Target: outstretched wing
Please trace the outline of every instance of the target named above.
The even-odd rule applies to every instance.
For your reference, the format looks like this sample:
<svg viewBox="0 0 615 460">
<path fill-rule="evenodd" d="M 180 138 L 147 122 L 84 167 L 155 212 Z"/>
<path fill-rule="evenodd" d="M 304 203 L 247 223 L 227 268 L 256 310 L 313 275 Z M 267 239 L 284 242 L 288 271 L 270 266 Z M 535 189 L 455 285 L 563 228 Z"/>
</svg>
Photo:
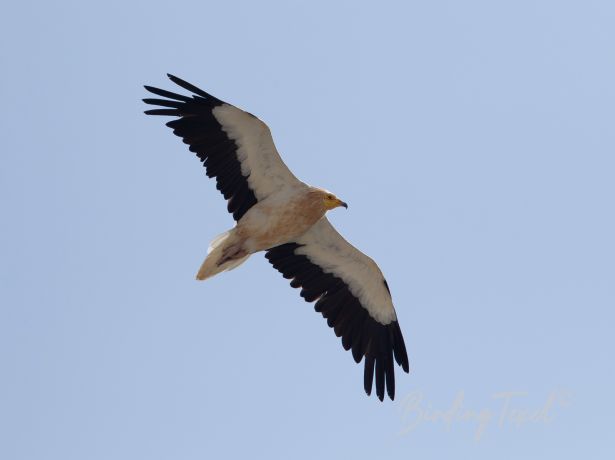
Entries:
<svg viewBox="0 0 615 460">
<path fill-rule="evenodd" d="M 383 401 L 385 385 L 390 398 L 395 399 L 394 360 L 408 373 L 409 369 L 407 353 L 387 283 L 376 263 L 345 240 L 324 216 L 320 221 L 294 242 L 281 245 L 267 251 L 266 257 L 275 268 L 291 281 L 291 287 L 302 287 L 300 294 L 308 303 L 316 300 L 315 310 L 323 315 L 338 337 L 342 337 L 342 345 L 347 350 L 352 349 L 352 356 L 358 364 L 364 356 L 364 387 L 367 394 L 371 393 L 375 369 L 376 391 L 378 398 Z"/>
<path fill-rule="evenodd" d="M 269 129 L 266 124 L 254 116 L 216 98 L 196 87 L 172 75 L 167 75 L 173 82 L 192 93 L 189 97 L 149 86 L 144 86 L 148 91 L 165 99 L 148 98 L 143 100 L 146 104 L 164 107 L 145 111 L 149 115 L 175 116 L 179 118 L 166 123 L 200 159 L 204 163 L 208 177 L 216 177 L 217 187 L 228 201 L 228 209 L 237 221 L 257 202 L 282 189 L 296 185 L 299 181 L 283 162 L 276 149 Z"/>
</svg>

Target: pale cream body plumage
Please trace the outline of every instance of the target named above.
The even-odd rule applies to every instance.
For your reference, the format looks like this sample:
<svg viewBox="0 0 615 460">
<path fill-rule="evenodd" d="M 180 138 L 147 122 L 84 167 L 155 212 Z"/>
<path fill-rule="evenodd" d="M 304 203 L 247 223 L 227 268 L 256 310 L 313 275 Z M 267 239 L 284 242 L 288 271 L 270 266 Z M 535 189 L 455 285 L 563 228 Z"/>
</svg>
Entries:
<svg viewBox="0 0 615 460">
<path fill-rule="evenodd" d="M 249 255 L 296 240 L 312 227 L 319 220 L 324 216 L 327 210 L 346 204 L 327 191 L 301 184 L 282 194 L 275 194 L 257 203 L 247 211 L 234 228 L 224 234 L 211 251 L 199 270 L 196 279 L 204 280 L 222 271 L 235 268 L 247 259 Z"/>
<path fill-rule="evenodd" d="M 322 194 L 327 192 L 305 186 L 307 187 L 297 187 L 284 203 L 274 197 L 258 203 L 250 209 L 238 223 L 236 228 L 239 234 L 246 237 L 246 249 L 252 253 L 264 250 L 292 241 L 306 232 L 328 211 L 324 205 Z"/>
<path fill-rule="evenodd" d="M 172 81 L 193 93 L 191 97 L 147 86 L 147 90 L 166 99 L 144 99 L 145 103 L 163 107 L 146 111 L 146 114 L 179 117 L 167 123 L 203 162 L 208 176 L 216 178 L 217 187 L 228 201 L 228 208 L 237 222 L 235 227 L 216 238 L 211 244 L 209 252 L 197 275 L 197 279 L 206 279 L 222 271 L 234 269 L 255 252 L 266 251 L 266 258 L 285 278 L 292 279 L 291 286 L 301 289 L 300 295 L 308 302 L 316 301 L 315 310 L 323 315 L 357 363 L 365 357 L 364 376 L 364 389 L 370 395 L 374 379 L 378 398 L 382 400 L 386 391 L 392 400 L 395 392 L 394 361 L 408 373 L 408 358 L 387 282 L 376 263 L 345 240 L 334 228 L 325 216 L 327 211 L 346 204 L 330 192 L 308 185 L 296 178 L 280 158 L 267 125 L 254 116 L 216 98 L 179 78 L 169 75 Z"/>
</svg>

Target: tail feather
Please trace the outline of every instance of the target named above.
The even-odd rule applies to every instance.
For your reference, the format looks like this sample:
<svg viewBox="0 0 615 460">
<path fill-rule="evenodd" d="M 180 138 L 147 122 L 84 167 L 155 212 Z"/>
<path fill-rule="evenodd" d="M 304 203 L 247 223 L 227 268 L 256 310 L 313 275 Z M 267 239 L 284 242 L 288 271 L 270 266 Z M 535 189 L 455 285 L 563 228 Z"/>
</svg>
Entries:
<svg viewBox="0 0 615 460">
<path fill-rule="evenodd" d="M 220 246 L 229 236 L 231 230 L 229 230 L 217 236 L 211 241 L 209 246 L 208 249 L 207 254 L 210 254 L 215 248 Z"/>
<path fill-rule="evenodd" d="M 249 258 L 250 254 L 237 258 L 228 260 L 221 264 L 218 263 L 222 259 L 223 251 L 234 242 L 231 241 L 232 235 L 232 230 L 224 233 L 216 237 L 210 244 L 207 257 L 202 264 L 196 276 L 196 280 L 204 280 L 212 277 L 221 272 L 231 270 L 237 267 L 243 263 Z"/>
</svg>

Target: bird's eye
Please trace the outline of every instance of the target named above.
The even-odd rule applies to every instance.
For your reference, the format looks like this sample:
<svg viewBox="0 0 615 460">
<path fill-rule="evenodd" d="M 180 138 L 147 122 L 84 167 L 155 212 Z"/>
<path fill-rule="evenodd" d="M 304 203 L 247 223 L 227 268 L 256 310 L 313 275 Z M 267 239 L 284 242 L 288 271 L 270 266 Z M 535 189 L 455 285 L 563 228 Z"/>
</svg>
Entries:
<svg viewBox="0 0 615 460">
<path fill-rule="evenodd" d="M 333 199 L 333 196 L 331 195 L 327 195 L 327 199 L 329 199 L 329 200 Z"/>
</svg>

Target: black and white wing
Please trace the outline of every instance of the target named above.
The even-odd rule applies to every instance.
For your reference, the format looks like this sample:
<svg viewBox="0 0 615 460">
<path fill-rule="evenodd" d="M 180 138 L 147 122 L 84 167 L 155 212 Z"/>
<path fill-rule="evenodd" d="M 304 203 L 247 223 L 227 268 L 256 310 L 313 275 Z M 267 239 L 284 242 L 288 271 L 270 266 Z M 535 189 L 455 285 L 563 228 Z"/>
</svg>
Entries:
<svg viewBox="0 0 615 460">
<path fill-rule="evenodd" d="M 375 371 L 376 392 L 379 399 L 383 400 L 385 387 L 390 398 L 395 399 L 394 359 L 407 373 L 409 369 L 407 353 L 387 283 L 376 263 L 345 240 L 330 223 L 327 218 L 323 218 L 296 241 L 275 247 L 267 251 L 266 256 L 270 263 L 288 279 L 292 279 L 291 286 L 302 288 L 300 295 L 308 302 L 316 301 L 315 310 L 323 315 L 338 337 L 342 337 L 342 345 L 347 350 L 351 349 L 354 360 L 359 363 L 364 356 L 364 389 L 370 395 Z"/>
<path fill-rule="evenodd" d="M 207 176 L 216 178 L 217 187 L 228 201 L 228 210 L 237 221 L 256 203 L 277 192 L 300 183 L 280 158 L 267 125 L 256 117 L 216 98 L 196 87 L 172 75 L 168 75 L 173 82 L 192 93 L 189 97 L 149 86 L 144 86 L 148 91 L 164 99 L 150 98 L 142 100 L 147 104 L 163 107 L 144 112 L 150 115 L 174 116 L 179 118 L 166 123 L 200 159 L 205 164 Z"/>
</svg>

